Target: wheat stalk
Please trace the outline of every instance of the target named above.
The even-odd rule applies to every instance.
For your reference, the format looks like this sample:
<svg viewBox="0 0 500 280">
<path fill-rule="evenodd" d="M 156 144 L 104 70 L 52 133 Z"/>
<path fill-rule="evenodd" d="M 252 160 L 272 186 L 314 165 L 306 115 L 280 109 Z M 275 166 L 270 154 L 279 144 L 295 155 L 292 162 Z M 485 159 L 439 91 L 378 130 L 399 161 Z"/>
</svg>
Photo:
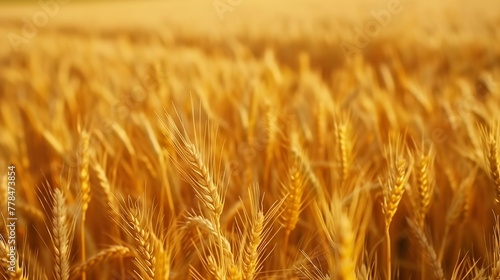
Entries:
<svg viewBox="0 0 500 280">
<path fill-rule="evenodd" d="M 495 216 L 495 221 L 496 223 L 493 229 L 493 240 L 492 244 L 493 250 L 491 258 L 493 263 L 492 262 L 491 268 L 490 279 L 496 279 L 494 280 L 500 279 L 500 225 L 498 216 Z"/>
</svg>

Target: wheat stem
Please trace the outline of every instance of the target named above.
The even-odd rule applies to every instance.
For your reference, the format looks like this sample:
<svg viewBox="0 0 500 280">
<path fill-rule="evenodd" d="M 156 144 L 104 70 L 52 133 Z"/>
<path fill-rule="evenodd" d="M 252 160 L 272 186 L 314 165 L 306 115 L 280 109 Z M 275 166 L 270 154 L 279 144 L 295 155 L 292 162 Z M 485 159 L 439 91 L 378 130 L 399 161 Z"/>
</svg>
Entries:
<svg viewBox="0 0 500 280">
<path fill-rule="evenodd" d="M 386 247 L 387 253 L 386 264 L 387 262 L 387 279 L 390 280 L 392 275 L 391 260 L 391 242 L 389 230 L 389 227 L 386 227 L 385 230 Z"/>
</svg>

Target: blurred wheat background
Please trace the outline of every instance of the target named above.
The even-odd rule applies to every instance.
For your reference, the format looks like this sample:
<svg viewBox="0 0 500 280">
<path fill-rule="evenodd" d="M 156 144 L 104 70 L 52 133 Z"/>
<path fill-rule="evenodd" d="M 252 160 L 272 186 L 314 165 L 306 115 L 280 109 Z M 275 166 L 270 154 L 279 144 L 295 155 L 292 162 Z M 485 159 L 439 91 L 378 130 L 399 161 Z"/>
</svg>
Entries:
<svg viewBox="0 0 500 280">
<path fill-rule="evenodd" d="M 0 2 L 0 221 L 0 274 L 5 279 L 402 279 L 500 279 L 500 172 L 498 144 L 500 137 L 500 2 L 491 0 L 465 1 L 297 1 L 230 0 L 200 1 L 45 1 Z M 8 166 L 16 166 L 16 259 L 14 269 L 9 270 L 8 171 Z"/>
</svg>

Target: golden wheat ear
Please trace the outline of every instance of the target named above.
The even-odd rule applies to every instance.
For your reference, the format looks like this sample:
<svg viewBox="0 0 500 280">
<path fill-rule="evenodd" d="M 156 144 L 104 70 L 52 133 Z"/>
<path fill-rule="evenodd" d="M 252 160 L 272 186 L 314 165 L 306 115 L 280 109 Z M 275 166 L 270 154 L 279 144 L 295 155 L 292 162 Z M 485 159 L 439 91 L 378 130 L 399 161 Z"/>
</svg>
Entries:
<svg viewBox="0 0 500 280">
<path fill-rule="evenodd" d="M 193 229 L 197 230 L 201 241 L 197 243 L 193 243 L 199 257 L 202 265 L 213 279 L 226 279 L 232 271 L 236 261 L 231 244 L 224 234 L 208 219 L 195 214 L 189 214 L 185 225 L 185 229 Z M 192 266 L 191 271 L 192 276 L 196 278 L 201 274 Z"/>
<path fill-rule="evenodd" d="M 133 201 L 129 196 L 128 200 L 121 205 L 121 221 L 118 222 L 120 226 L 132 239 L 133 246 L 128 247 L 133 248 L 134 260 L 135 264 L 138 269 L 135 273 L 140 279 L 145 279 L 154 280 L 156 273 L 157 250 L 158 246 L 155 243 L 157 239 L 150 225 L 150 212 L 145 210 L 144 206 L 141 207 L 139 201 Z"/>
<path fill-rule="evenodd" d="M 68 280 L 70 275 L 70 254 L 76 220 L 69 216 L 68 209 L 64 192 L 58 188 L 53 189 L 52 197 L 53 205 L 51 211 L 51 216 L 50 229 L 49 231 L 53 246 L 54 269 L 53 276 L 55 280 Z"/>
<path fill-rule="evenodd" d="M 351 167 L 353 159 L 353 147 L 352 126 L 350 116 L 337 111 L 335 114 L 334 127 L 336 144 L 337 148 L 337 155 L 338 153 L 337 162 L 340 164 L 339 169 L 340 181 L 343 185 L 348 178 Z"/>
<path fill-rule="evenodd" d="M 243 279 L 248 280 L 256 279 L 262 269 L 265 260 L 271 252 L 268 250 L 266 253 L 266 248 L 269 244 L 277 232 L 273 230 L 272 225 L 282 212 L 280 207 L 283 203 L 283 201 L 278 201 L 272 204 L 270 208 L 266 211 L 263 208 L 263 201 L 260 192 L 260 188 L 258 184 L 255 184 L 248 189 L 250 204 L 250 210 L 244 210 L 244 214 L 246 221 L 245 231 L 242 236 L 243 244 L 241 248 Z"/>
<path fill-rule="evenodd" d="M 387 277 L 390 280 L 392 275 L 391 262 L 392 262 L 391 255 L 390 225 L 399 205 L 406 187 L 411 172 L 412 164 L 412 158 L 408 154 L 406 146 L 404 142 L 405 135 L 399 135 L 394 139 L 389 137 L 389 145 L 386 151 L 386 156 L 389 166 L 389 174 L 387 182 L 383 186 L 383 194 L 382 209 L 385 219 L 385 230 L 387 257 Z"/>
<path fill-rule="evenodd" d="M 329 275 L 336 279 L 357 279 L 357 275 L 362 273 L 360 265 L 364 248 L 363 240 L 365 240 L 366 235 L 371 216 L 371 207 L 372 203 L 369 195 L 358 190 L 365 188 L 362 184 L 354 187 L 352 197 L 349 202 L 345 202 L 345 198 L 335 194 L 330 200 L 320 200 L 314 203 L 315 214 L 317 219 L 316 223 L 320 225 L 322 240 L 329 271 Z M 363 271 L 369 275 L 368 268 Z"/>
<path fill-rule="evenodd" d="M 202 204 L 206 213 L 217 228 L 220 228 L 220 217 L 222 213 L 224 205 L 224 192 L 220 186 L 218 178 L 213 168 L 215 167 L 213 155 L 210 154 L 214 144 L 212 142 L 216 136 L 216 132 L 208 125 L 207 130 L 211 133 L 210 136 L 204 134 L 203 139 L 199 139 L 195 131 L 194 141 L 191 141 L 184 126 L 180 129 L 171 116 L 167 114 L 167 124 L 163 124 L 166 134 L 165 136 L 173 143 L 175 150 L 187 167 L 184 167 L 178 160 L 173 160 L 183 178 L 191 184 L 196 194 L 196 196 Z"/>
<path fill-rule="evenodd" d="M 425 234 L 419 225 L 415 222 L 407 218 L 407 222 L 420 248 L 425 256 L 427 261 L 430 266 L 433 273 L 435 279 L 439 280 L 443 280 L 445 279 L 443 270 L 439 261 L 438 260 L 436 253 L 433 246 L 429 242 Z"/>
<path fill-rule="evenodd" d="M 329 230 L 328 240 L 330 240 L 332 247 L 336 245 L 337 257 L 336 276 L 337 279 L 352 280 L 356 279 L 356 261 L 357 257 L 355 253 L 355 243 L 356 239 L 352 223 L 348 215 L 342 209 L 340 200 L 333 199 L 330 208 L 332 215 L 331 217 L 324 217 L 331 220 L 326 222 L 334 229 L 325 228 L 323 223 L 323 230 Z M 329 272 L 333 273 L 332 268 Z"/>
<path fill-rule="evenodd" d="M 494 189 L 495 193 L 495 202 L 500 205 L 500 164 L 498 146 L 498 140 L 500 129 L 500 124 L 496 124 L 492 129 L 481 128 L 484 147 L 483 149 L 485 157 L 486 164 L 486 168 L 489 172 L 489 176 L 493 184 Z"/>
<path fill-rule="evenodd" d="M 478 168 L 474 168 L 461 183 L 457 189 L 454 194 L 450 205 L 447 211 L 445 218 L 445 228 L 442 239 L 441 245 L 439 249 L 438 256 L 438 261 L 440 262 L 443 260 L 448 239 L 452 226 L 456 225 L 460 225 L 467 221 L 469 214 L 470 214 L 472 193 L 472 187 L 475 180 Z"/>
<path fill-rule="evenodd" d="M 294 156 L 292 156 L 289 164 L 287 173 L 288 177 L 284 183 L 282 183 L 281 193 L 283 201 L 281 212 L 279 219 L 285 233 L 284 244 L 285 251 L 287 249 L 289 238 L 291 233 L 295 228 L 299 220 L 300 213 L 303 209 L 305 185 L 306 181 L 305 182 L 304 172 L 300 164 L 299 159 Z"/>
<path fill-rule="evenodd" d="M 81 161 L 80 166 L 79 181 L 80 185 L 81 205 L 81 220 L 80 231 L 81 253 L 81 260 L 82 262 L 86 260 L 86 248 L 85 227 L 86 213 L 91 199 L 90 178 L 89 170 L 90 154 L 90 134 L 86 131 L 79 128 L 80 140 Z M 85 271 L 82 271 L 82 280 L 86 280 L 86 276 Z"/>
<path fill-rule="evenodd" d="M 2 273 L 5 273 L 4 277 L 10 277 L 5 279 L 28 280 L 28 274 L 24 267 L 20 262 L 19 252 L 15 251 L 16 256 L 15 265 L 11 267 L 9 256 L 11 252 L 10 246 L 1 234 L 0 237 L 0 265 L 3 269 Z"/>
<path fill-rule="evenodd" d="M 107 261 L 118 258 L 126 258 L 133 257 L 132 251 L 127 247 L 119 245 L 116 245 L 101 251 L 88 259 L 83 263 L 76 267 L 72 268 L 71 273 L 71 279 L 78 279 L 82 273 L 86 272 L 90 272 L 95 269 L 100 265 L 104 265 Z"/>
<path fill-rule="evenodd" d="M 300 142 L 300 138 L 297 132 L 293 132 L 290 137 L 290 150 L 293 158 L 295 158 L 300 164 L 300 168 L 305 174 L 304 180 L 311 183 L 313 188 L 312 192 L 316 196 L 321 197 L 325 197 L 328 193 L 326 189 L 322 184 L 318 176 L 313 169 L 311 162 L 307 155 L 306 151 L 303 148 Z"/>
<path fill-rule="evenodd" d="M 119 204 L 117 199 L 111 187 L 111 184 L 107 177 L 106 172 L 103 167 L 99 161 L 94 159 L 92 162 L 92 167 L 97 177 L 99 183 L 98 185 L 104 195 L 103 197 L 104 203 L 108 209 L 110 213 L 111 217 L 115 222 L 119 220 L 119 213 L 117 212 L 119 208 Z"/>
<path fill-rule="evenodd" d="M 432 145 L 428 152 L 423 152 L 424 146 L 417 156 L 417 162 L 415 168 L 416 169 L 414 174 L 417 178 L 418 194 L 417 220 L 417 224 L 422 228 L 424 224 L 426 214 L 429 210 L 431 203 L 434 190 L 434 171 L 435 151 Z"/>
</svg>

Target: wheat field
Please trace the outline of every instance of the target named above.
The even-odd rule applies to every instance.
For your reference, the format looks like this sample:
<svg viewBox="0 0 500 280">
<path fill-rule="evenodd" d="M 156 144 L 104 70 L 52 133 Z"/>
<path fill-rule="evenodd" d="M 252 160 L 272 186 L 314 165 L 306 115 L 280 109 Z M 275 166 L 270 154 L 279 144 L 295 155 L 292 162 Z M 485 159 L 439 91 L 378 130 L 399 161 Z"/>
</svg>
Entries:
<svg viewBox="0 0 500 280">
<path fill-rule="evenodd" d="M 0 3 L 0 150 L 1 276 L 5 279 L 52 279 L 56 280 L 181 279 L 500 279 L 500 3 L 492 0 L 464 1 L 326 1 L 144 1 L 74 2 L 50 0 L 38 3 Z"/>
</svg>

